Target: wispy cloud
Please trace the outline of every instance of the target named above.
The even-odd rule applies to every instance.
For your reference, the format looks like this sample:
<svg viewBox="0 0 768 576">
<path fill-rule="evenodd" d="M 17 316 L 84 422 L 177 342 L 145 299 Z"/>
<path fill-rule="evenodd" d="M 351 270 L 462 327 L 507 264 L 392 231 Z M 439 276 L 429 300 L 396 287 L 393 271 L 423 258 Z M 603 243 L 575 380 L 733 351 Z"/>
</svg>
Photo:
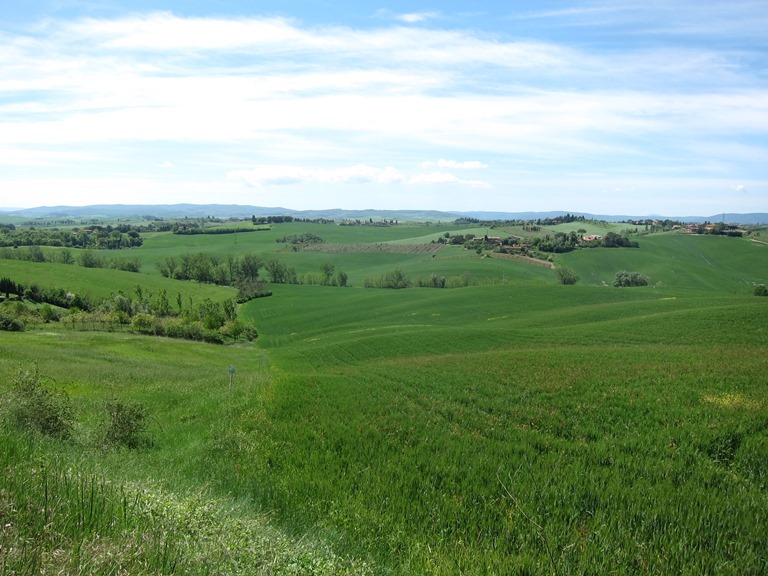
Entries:
<svg viewBox="0 0 768 576">
<path fill-rule="evenodd" d="M 417 12 L 411 13 L 399 14 L 395 16 L 396 19 L 406 23 L 413 24 L 422 22 L 439 17 L 439 13 L 435 12 Z"/>
<path fill-rule="evenodd" d="M 314 183 L 331 184 L 347 184 L 351 183 L 362 184 L 374 183 L 383 184 L 403 183 L 406 178 L 398 171 L 391 167 L 377 168 L 362 164 L 337 168 L 311 168 L 287 165 L 263 165 L 244 170 L 238 170 L 229 172 L 227 177 L 241 180 L 252 186 L 285 185 Z"/>
<path fill-rule="evenodd" d="M 435 172 L 406 174 L 392 167 L 379 168 L 361 164 L 352 166 L 332 168 L 319 168 L 288 165 L 262 165 L 243 170 L 235 170 L 228 173 L 229 178 L 243 181 L 251 186 L 257 187 L 264 186 L 310 184 L 404 184 L 408 185 L 429 184 L 458 184 L 473 187 L 489 187 L 488 183 L 480 180 L 465 180 L 447 172 Z"/>
</svg>

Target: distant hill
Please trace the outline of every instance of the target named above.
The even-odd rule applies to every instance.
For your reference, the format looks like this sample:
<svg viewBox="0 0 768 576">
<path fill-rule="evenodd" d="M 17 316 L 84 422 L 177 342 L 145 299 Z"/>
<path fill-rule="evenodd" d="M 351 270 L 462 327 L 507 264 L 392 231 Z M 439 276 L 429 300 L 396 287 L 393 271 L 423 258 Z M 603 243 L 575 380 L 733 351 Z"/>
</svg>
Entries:
<svg viewBox="0 0 768 576">
<path fill-rule="evenodd" d="M 492 212 L 478 211 L 476 212 L 464 212 L 460 215 L 484 220 L 512 220 L 516 219 L 531 220 L 553 218 L 567 214 L 578 216 L 583 216 L 587 219 L 614 222 L 621 222 L 629 220 L 651 219 L 666 220 L 666 219 L 688 223 L 719 222 L 738 224 L 768 224 L 768 213 L 750 213 L 746 214 L 728 213 L 709 216 L 679 216 L 645 215 L 613 215 L 595 214 L 571 211 L 527 212 Z"/>
<path fill-rule="evenodd" d="M 0 213 L 11 216 L 31 218 L 105 218 L 132 217 L 150 217 L 167 219 L 188 217 L 197 218 L 211 217 L 220 218 L 248 218 L 252 216 L 282 216 L 286 215 L 307 219 L 324 218 L 338 220 L 347 219 L 388 219 L 414 221 L 435 220 L 453 220 L 460 217 L 460 214 L 426 210 L 354 210 L 334 209 L 312 210 L 296 210 L 279 207 L 263 207 L 244 205 L 202 204 L 144 205 L 132 205 L 115 204 L 109 205 L 39 207 L 26 209 L 9 209 Z"/>
<path fill-rule="evenodd" d="M 106 205 L 40 207 L 24 209 L 0 209 L 0 215 L 29 218 L 106 218 L 149 217 L 167 219 L 188 217 L 197 218 L 211 217 L 220 218 L 247 218 L 253 216 L 271 216 L 286 215 L 309 219 L 324 218 L 336 220 L 348 219 L 416 221 L 450 221 L 463 217 L 485 220 L 532 220 L 554 218 L 568 213 L 590 219 L 615 222 L 649 218 L 662 220 L 667 219 L 690 223 L 701 222 L 724 222 L 738 224 L 768 224 L 768 213 L 735 214 L 729 213 L 706 216 L 617 215 L 604 215 L 570 211 L 524 212 L 493 212 L 489 211 L 449 212 L 430 210 L 347 210 L 343 209 L 297 210 L 279 207 L 263 207 L 244 205 L 206 204 L 176 204 L 140 205 L 110 204 Z"/>
</svg>

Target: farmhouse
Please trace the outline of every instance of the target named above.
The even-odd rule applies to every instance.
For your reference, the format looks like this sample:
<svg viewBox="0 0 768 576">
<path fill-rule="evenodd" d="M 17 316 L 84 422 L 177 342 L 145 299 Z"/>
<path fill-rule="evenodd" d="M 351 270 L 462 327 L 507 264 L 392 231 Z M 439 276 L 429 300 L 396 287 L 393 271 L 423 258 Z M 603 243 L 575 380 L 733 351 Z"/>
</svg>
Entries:
<svg viewBox="0 0 768 576">
<path fill-rule="evenodd" d="M 585 241 L 589 241 L 602 240 L 603 237 L 601 235 L 593 234 L 592 235 L 588 235 L 582 236 L 582 240 Z"/>
</svg>

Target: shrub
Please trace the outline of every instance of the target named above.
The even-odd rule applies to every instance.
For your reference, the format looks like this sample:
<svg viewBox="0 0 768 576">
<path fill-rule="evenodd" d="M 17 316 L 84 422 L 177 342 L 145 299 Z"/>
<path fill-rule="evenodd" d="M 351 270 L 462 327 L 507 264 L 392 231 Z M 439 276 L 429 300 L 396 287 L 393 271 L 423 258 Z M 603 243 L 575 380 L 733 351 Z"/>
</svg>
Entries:
<svg viewBox="0 0 768 576">
<path fill-rule="evenodd" d="M 558 282 L 564 285 L 574 285 L 580 280 L 580 276 L 575 272 L 570 269 L 565 267 L 556 268 L 555 272 Z"/>
<path fill-rule="evenodd" d="M 110 401 L 105 404 L 109 419 L 105 437 L 108 443 L 133 449 L 151 445 L 152 443 L 146 432 L 146 423 L 148 412 L 145 406 L 139 403 L 130 403 L 118 401 Z"/>
<path fill-rule="evenodd" d="M 149 333 L 153 331 L 155 323 L 155 318 L 152 314 L 140 313 L 134 316 L 131 323 L 132 327 L 137 330 L 141 332 Z"/>
<path fill-rule="evenodd" d="M 273 293 L 266 289 L 263 284 L 255 280 L 247 279 L 243 279 L 237 283 L 238 294 L 237 301 L 239 303 L 244 303 L 252 299 L 269 296 Z"/>
<path fill-rule="evenodd" d="M 41 319 L 46 323 L 53 321 L 58 321 L 58 315 L 54 309 L 50 305 L 46 303 L 41 307 L 40 312 Z"/>
<path fill-rule="evenodd" d="M 251 325 L 245 325 L 243 332 L 243 334 L 248 341 L 252 341 L 258 338 L 258 333 L 256 328 Z"/>
<path fill-rule="evenodd" d="M 398 289 L 407 288 L 411 286 L 411 281 L 398 267 L 395 270 L 382 275 L 380 278 L 373 280 L 366 278 L 364 281 L 364 286 L 367 287 L 383 288 Z"/>
<path fill-rule="evenodd" d="M 768 286 L 767 288 L 765 284 L 760 284 L 756 286 L 755 287 L 753 293 L 756 296 L 768 296 Z"/>
<path fill-rule="evenodd" d="M 59 391 L 48 388 L 41 381 L 41 377 L 36 367 L 34 371 L 20 371 L 13 388 L 14 401 L 13 410 L 13 418 L 19 427 L 26 430 L 35 430 L 45 435 L 60 438 L 66 438 L 70 436 L 74 419 L 72 407 L 68 395 L 63 391 Z"/>
<path fill-rule="evenodd" d="M 616 273 L 616 277 L 613 283 L 613 287 L 616 287 L 646 286 L 648 283 L 648 278 L 644 275 L 638 272 L 621 271 Z"/>
<path fill-rule="evenodd" d="M 22 320 L 13 317 L 2 313 L 0 313 L 0 330 L 7 331 L 16 331 L 14 332 L 24 331 L 25 326 Z"/>
</svg>

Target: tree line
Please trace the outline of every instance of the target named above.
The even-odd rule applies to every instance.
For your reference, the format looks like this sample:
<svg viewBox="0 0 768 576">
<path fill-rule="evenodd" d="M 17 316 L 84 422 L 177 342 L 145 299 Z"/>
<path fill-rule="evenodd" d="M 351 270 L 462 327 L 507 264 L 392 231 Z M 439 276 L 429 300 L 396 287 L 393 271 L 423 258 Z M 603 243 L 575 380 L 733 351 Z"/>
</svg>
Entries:
<svg viewBox="0 0 768 576">
<path fill-rule="evenodd" d="M 197 302 L 190 296 L 185 300 L 179 292 L 173 299 L 164 288 L 154 292 L 138 284 L 132 294 L 121 291 L 106 298 L 98 300 L 86 295 L 79 295 L 59 287 L 42 287 L 34 283 L 26 286 L 5 277 L 0 279 L 0 293 L 6 297 L 0 313 L 0 329 L 16 331 L 24 330 L 26 324 L 57 322 L 70 329 L 112 330 L 128 328 L 141 333 L 217 343 L 244 338 L 251 340 L 256 339 L 257 333 L 254 327 L 239 320 L 237 316 L 237 302 L 233 299 L 217 302 L 207 298 Z M 11 302 L 11 295 L 16 295 L 16 302 Z"/>
<path fill-rule="evenodd" d="M 114 250 L 140 247 L 143 242 L 139 231 L 127 224 L 121 224 L 115 227 L 111 226 L 92 226 L 85 228 L 75 228 L 64 230 L 53 228 L 18 228 L 12 225 L 0 227 L 0 247 L 41 246 L 102 249 Z"/>
<path fill-rule="evenodd" d="M 42 263 L 47 262 L 71 265 L 78 264 L 87 268 L 108 268 L 133 272 L 140 272 L 143 262 L 137 257 L 130 258 L 121 256 L 108 258 L 100 255 L 93 249 L 88 248 L 74 252 L 68 248 L 63 248 L 58 250 L 46 252 L 38 245 L 33 245 L 19 248 L 0 248 L 0 259 L 18 260 Z"/>
<path fill-rule="evenodd" d="M 178 258 L 174 256 L 167 256 L 156 264 L 159 271 L 164 277 L 182 280 L 193 280 L 204 283 L 238 287 L 240 301 L 271 294 L 261 285 L 264 281 L 276 284 L 317 284 L 344 287 L 348 285 L 348 276 L 344 271 L 338 270 L 332 262 L 325 262 L 321 265 L 319 273 L 311 272 L 300 274 L 293 268 L 274 258 L 264 260 L 260 255 L 253 253 L 246 254 L 241 257 L 230 255 L 222 257 L 200 252 L 181 254 Z M 266 275 L 262 279 L 262 271 Z"/>
</svg>

